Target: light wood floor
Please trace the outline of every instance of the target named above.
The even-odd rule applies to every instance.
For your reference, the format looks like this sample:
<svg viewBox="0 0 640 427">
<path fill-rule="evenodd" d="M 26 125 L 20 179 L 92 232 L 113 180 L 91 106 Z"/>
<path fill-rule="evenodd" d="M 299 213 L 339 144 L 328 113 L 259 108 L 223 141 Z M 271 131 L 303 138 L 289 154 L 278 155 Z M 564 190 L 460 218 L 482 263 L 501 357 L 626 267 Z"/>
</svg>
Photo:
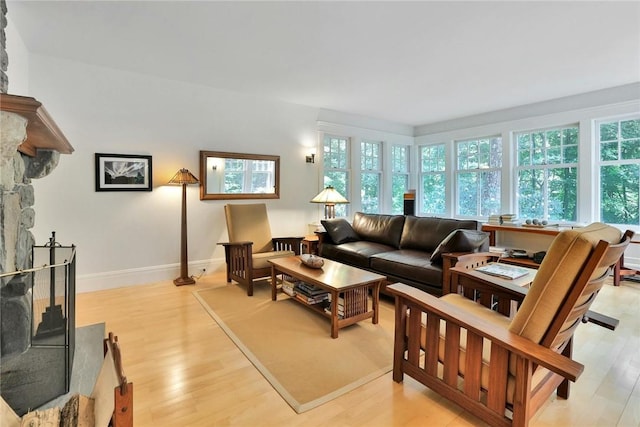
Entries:
<svg viewBox="0 0 640 427">
<path fill-rule="evenodd" d="M 83 294 L 77 296 L 77 326 L 105 321 L 107 330 L 116 333 L 121 344 L 126 375 L 134 384 L 134 421 L 136 426 L 456 426 L 483 425 L 480 421 L 409 378 L 401 384 L 393 383 L 390 373 L 350 393 L 303 414 L 296 414 L 227 337 L 194 298 L 192 291 L 225 282 L 223 276 L 218 273 L 201 278 L 195 286 L 175 287 L 171 281 Z M 534 420 L 533 426 L 640 426 L 640 284 L 623 280 L 621 287 L 606 286 L 595 301 L 594 309 L 622 320 L 615 333 L 591 324 L 579 326 L 575 339 L 575 359 L 586 365 L 585 372 L 573 386 L 570 400 L 551 399 Z M 314 315 L 305 311 L 303 315 Z"/>
</svg>

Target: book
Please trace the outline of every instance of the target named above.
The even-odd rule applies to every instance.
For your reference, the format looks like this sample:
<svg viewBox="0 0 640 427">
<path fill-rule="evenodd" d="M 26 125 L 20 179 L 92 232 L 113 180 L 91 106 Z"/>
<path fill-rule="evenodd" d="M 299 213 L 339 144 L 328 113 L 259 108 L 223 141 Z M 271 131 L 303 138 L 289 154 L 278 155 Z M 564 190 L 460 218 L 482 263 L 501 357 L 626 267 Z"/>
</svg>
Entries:
<svg viewBox="0 0 640 427">
<path fill-rule="evenodd" d="M 493 263 L 485 266 L 478 267 L 474 270 L 487 274 L 511 280 L 528 275 L 528 270 L 523 268 L 518 267 L 504 264 Z"/>
</svg>

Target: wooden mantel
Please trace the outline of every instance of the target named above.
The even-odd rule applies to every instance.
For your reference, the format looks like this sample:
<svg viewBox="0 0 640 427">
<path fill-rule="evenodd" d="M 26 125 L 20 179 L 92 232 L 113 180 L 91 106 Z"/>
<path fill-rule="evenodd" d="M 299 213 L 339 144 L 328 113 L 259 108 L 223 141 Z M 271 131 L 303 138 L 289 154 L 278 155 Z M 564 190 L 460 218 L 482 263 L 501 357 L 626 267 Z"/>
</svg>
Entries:
<svg viewBox="0 0 640 427">
<path fill-rule="evenodd" d="M 35 156 L 38 149 L 43 149 L 54 150 L 64 154 L 71 154 L 74 149 L 48 113 L 42 104 L 34 98 L 0 93 L 0 110 L 13 113 L 23 116 L 28 120 L 27 129 L 27 138 L 18 148 L 19 151 L 29 156 Z"/>
</svg>

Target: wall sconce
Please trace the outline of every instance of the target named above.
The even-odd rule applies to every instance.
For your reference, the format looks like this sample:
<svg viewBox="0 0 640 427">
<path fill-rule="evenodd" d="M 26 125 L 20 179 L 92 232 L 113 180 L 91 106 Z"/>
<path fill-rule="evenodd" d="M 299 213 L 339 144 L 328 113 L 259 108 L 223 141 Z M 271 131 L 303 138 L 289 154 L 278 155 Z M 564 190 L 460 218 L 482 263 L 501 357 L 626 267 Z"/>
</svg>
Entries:
<svg viewBox="0 0 640 427">
<path fill-rule="evenodd" d="M 306 156 L 306 163 L 315 163 L 315 153 L 309 154 L 311 155 Z"/>
</svg>

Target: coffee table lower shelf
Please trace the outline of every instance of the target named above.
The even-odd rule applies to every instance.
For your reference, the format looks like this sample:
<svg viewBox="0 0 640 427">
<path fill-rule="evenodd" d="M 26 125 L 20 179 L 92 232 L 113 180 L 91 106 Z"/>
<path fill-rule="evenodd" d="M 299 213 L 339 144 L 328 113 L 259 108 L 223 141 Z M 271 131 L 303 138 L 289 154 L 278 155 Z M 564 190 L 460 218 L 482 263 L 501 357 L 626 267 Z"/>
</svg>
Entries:
<svg viewBox="0 0 640 427">
<path fill-rule="evenodd" d="M 328 312 L 323 303 L 312 304 L 304 301 L 294 296 L 290 296 L 290 298 L 313 311 L 319 313 L 333 321 L 333 313 L 337 310 L 338 314 L 337 319 L 337 330 L 345 327 L 370 318 L 377 317 L 377 312 L 369 308 L 368 286 L 365 287 L 353 289 L 340 293 L 334 292 L 327 290 L 331 296 L 331 302 Z M 333 301 L 337 299 L 338 303 L 337 309 L 334 306 Z M 339 309 L 341 301 L 343 308 L 342 313 L 344 314 L 340 315 L 341 310 Z M 376 319 L 373 323 L 377 323 Z"/>
<path fill-rule="evenodd" d="M 330 319 L 331 323 L 331 338 L 337 338 L 339 329 L 370 318 L 373 324 L 377 324 L 379 316 L 379 293 L 382 283 L 387 277 L 325 259 L 323 269 L 313 269 L 301 265 L 299 258 L 295 257 L 279 258 L 269 261 L 272 265 L 272 300 L 277 301 L 277 277 L 282 274 L 318 287 L 330 293 L 330 312 L 326 312 L 324 304 L 310 304 L 294 296 L 290 297 L 313 311 L 317 312 Z M 369 290 L 371 290 L 371 306 L 369 306 Z"/>
</svg>

